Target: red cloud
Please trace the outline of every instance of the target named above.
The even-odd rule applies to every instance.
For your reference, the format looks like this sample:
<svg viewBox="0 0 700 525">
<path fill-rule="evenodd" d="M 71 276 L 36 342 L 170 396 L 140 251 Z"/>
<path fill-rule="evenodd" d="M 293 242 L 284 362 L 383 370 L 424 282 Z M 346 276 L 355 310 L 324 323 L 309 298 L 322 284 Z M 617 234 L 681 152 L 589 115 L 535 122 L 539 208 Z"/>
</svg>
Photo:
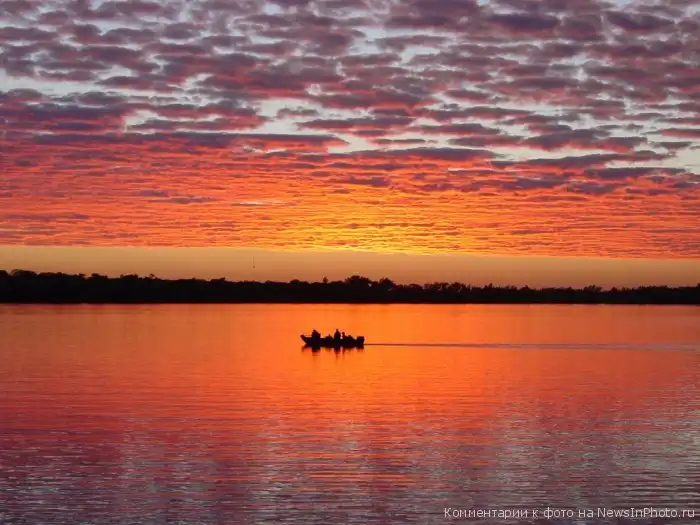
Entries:
<svg viewBox="0 0 700 525">
<path fill-rule="evenodd" d="M 189 244 L 213 243 L 305 246 L 335 242 L 350 246 L 420 247 L 427 250 L 470 249 L 579 254 L 598 249 L 610 254 L 698 255 L 697 231 L 687 226 L 699 217 L 697 167 L 686 163 L 700 143 L 700 69 L 697 63 L 700 29 L 692 2 L 630 3 L 622 11 L 601 0 L 499 0 L 411 0 L 389 3 L 358 0 L 276 0 L 272 2 L 192 0 L 181 14 L 179 4 L 149 0 L 96 2 L 61 0 L 40 7 L 24 0 L 3 2 L 4 24 L 0 31 L 0 68 L 8 86 L 0 89 L 0 143 L 3 152 L 0 185 L 0 240 L 7 242 Z M 359 232 L 357 210 L 397 216 L 365 223 L 393 225 Z M 663 216 L 674 234 L 644 235 Z M 626 234 L 622 226 L 633 220 L 644 225 Z M 544 222 L 554 234 L 542 234 Z M 579 224 L 596 223 L 590 231 Z"/>
</svg>

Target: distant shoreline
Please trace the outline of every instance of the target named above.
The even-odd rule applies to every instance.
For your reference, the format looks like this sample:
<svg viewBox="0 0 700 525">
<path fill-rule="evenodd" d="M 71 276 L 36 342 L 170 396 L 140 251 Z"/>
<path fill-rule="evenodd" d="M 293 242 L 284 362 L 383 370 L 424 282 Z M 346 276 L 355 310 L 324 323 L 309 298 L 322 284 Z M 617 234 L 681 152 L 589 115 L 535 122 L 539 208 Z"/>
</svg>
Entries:
<svg viewBox="0 0 700 525">
<path fill-rule="evenodd" d="M 398 284 L 386 278 L 376 281 L 360 276 L 353 276 L 341 281 L 310 282 L 295 280 L 283 282 L 228 281 L 224 279 L 183 279 L 171 280 L 133 275 L 111 277 L 95 274 L 89 276 L 58 273 L 38 273 L 24 270 L 0 271 L 0 303 L 9 304 L 293 304 L 516 304 L 526 305 L 547 304 L 575 305 L 596 304 L 641 305 L 700 305 L 700 285 L 683 287 L 651 286 L 603 289 L 593 285 L 582 288 L 534 288 L 509 286 L 473 286 L 460 283 Z"/>
</svg>

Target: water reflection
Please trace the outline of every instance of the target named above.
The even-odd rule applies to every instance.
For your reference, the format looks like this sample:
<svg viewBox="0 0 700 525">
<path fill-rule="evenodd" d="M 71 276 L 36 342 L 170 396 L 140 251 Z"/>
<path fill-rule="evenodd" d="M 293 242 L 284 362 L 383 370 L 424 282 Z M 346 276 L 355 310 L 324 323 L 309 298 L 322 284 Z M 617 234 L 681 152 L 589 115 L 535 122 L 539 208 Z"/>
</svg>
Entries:
<svg viewBox="0 0 700 525">
<path fill-rule="evenodd" d="M 442 523 L 444 506 L 467 508 L 559 505 L 573 507 L 690 507 L 700 501 L 700 415 L 699 353 L 690 349 L 700 341 L 697 309 L 515 307 L 180 306 L 150 307 L 4 308 L 0 310 L 0 362 L 0 523 Z M 298 329 L 323 322 L 372 335 L 377 342 L 473 344 L 468 348 L 405 346 L 367 347 L 364 351 L 298 350 Z"/>
</svg>

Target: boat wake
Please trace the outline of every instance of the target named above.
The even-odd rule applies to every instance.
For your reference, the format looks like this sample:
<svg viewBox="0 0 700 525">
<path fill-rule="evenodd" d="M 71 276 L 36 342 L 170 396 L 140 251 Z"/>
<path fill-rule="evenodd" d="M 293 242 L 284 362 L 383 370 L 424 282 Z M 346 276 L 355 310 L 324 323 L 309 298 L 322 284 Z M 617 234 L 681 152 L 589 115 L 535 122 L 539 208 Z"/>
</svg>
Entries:
<svg viewBox="0 0 700 525">
<path fill-rule="evenodd" d="M 380 347 L 430 347 L 445 348 L 492 349 L 555 350 L 622 350 L 671 351 L 700 351 L 700 343 L 658 343 L 632 344 L 584 343 L 547 343 L 543 344 L 533 343 L 401 343 L 390 343 L 366 343 L 365 346 Z"/>
</svg>

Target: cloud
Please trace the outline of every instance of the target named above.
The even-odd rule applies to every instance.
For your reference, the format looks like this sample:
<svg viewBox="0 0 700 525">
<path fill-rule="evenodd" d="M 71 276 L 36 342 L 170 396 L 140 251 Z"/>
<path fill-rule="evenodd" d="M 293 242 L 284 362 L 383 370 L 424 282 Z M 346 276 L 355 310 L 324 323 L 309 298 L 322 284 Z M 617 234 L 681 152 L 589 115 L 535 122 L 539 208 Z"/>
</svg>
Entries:
<svg viewBox="0 0 700 525">
<path fill-rule="evenodd" d="M 655 16 L 650 14 L 642 13 L 633 13 L 618 11 L 611 11 L 607 13 L 607 20 L 614 25 L 628 32 L 654 32 L 674 25 L 674 21 L 669 19 Z"/>
<path fill-rule="evenodd" d="M 387 177 L 380 176 L 364 177 L 360 177 L 350 176 L 348 177 L 340 178 L 335 180 L 334 182 L 342 184 L 347 184 L 369 186 L 377 188 L 383 188 L 391 186 L 391 180 Z"/>
<path fill-rule="evenodd" d="M 551 151 L 566 148 L 574 148 L 582 150 L 587 150 L 591 149 L 608 151 L 633 152 L 635 148 L 645 142 L 644 137 L 609 137 L 606 133 L 593 129 L 578 129 L 572 130 L 559 131 L 552 133 L 544 133 L 524 140 L 521 144 L 531 147 Z"/>
<path fill-rule="evenodd" d="M 177 204 L 200 204 L 204 203 L 215 202 L 217 199 L 211 197 L 201 196 L 177 196 L 165 199 L 166 202 Z"/>
<path fill-rule="evenodd" d="M 559 25 L 560 21 L 556 16 L 528 13 L 508 13 L 506 14 L 496 14 L 491 17 L 491 22 L 495 25 L 504 29 L 512 33 L 538 33 L 550 31 Z"/>
<path fill-rule="evenodd" d="M 667 136 L 679 138 L 683 138 L 700 139 L 700 128 L 668 128 L 660 130 L 660 134 Z"/>
<path fill-rule="evenodd" d="M 185 4 L 146 0 L 97 2 L 60 0 L 43 5 L 23 0 L 6 0 L 0 25 L 0 126 L 2 222 L 3 238 L 25 243 L 202 245 L 212 243 L 277 247 L 320 247 L 340 244 L 351 248 L 436 251 L 455 249 L 510 253 L 699 256 L 696 233 L 686 225 L 700 220 L 698 168 L 693 159 L 700 144 L 700 88 L 698 3 L 692 0 L 618 5 L 602 0 L 410 0 L 398 2 L 359 0 L 190 1 Z M 650 240 L 647 234 L 661 217 L 669 223 Z M 510 238 L 510 231 L 528 232 L 526 245 Z M 226 217 L 236 228 L 218 225 L 213 217 Z M 631 218 L 639 219 L 637 229 L 624 228 Z M 575 229 L 584 220 L 598 228 Z M 48 221 L 38 221 L 37 208 Z"/>
<path fill-rule="evenodd" d="M 388 131 L 399 132 L 414 120 L 410 117 L 396 116 L 385 116 L 379 115 L 361 118 L 327 119 L 316 119 L 299 124 L 300 128 L 320 130 L 331 132 L 341 132 L 362 135 L 373 135 L 384 136 Z"/>
</svg>

